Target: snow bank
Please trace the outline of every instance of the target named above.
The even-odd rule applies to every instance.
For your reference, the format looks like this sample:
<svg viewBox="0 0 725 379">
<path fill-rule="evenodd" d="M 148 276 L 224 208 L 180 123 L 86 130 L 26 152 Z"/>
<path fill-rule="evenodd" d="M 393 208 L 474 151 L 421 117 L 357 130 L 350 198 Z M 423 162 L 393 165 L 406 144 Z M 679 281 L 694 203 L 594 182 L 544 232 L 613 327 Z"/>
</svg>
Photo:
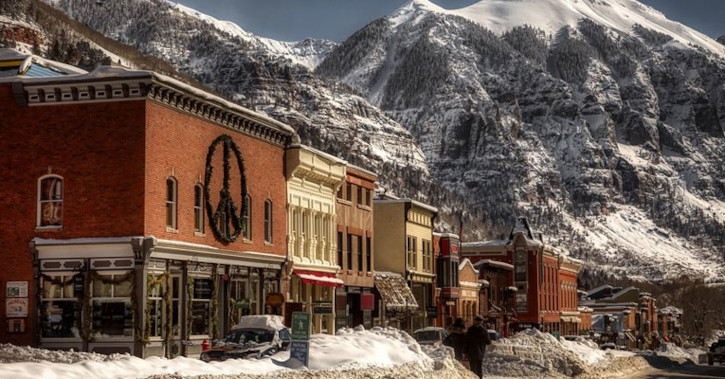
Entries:
<svg viewBox="0 0 725 379">
<path fill-rule="evenodd" d="M 134 378 L 155 375 L 184 375 L 188 376 L 233 374 L 266 375 L 287 375 L 283 372 L 293 371 L 285 367 L 290 352 L 281 352 L 270 358 L 258 359 L 239 359 L 206 363 L 194 358 L 179 357 L 172 359 L 153 357 L 142 359 L 133 356 L 117 354 L 108 356 L 99 354 L 53 351 L 8 345 L 0 345 L 0 358 L 4 363 L 0 363 L 0 378 L 18 379 L 53 378 Z M 372 368 L 389 368 L 405 366 L 414 373 L 434 370 L 434 363 L 409 334 L 392 328 L 377 328 L 367 331 L 362 328 L 341 330 L 337 336 L 317 334 L 311 337 L 309 369 L 322 371 L 365 370 Z M 249 320 L 245 325 L 264 326 L 274 325 L 274 320 Z"/>
</svg>

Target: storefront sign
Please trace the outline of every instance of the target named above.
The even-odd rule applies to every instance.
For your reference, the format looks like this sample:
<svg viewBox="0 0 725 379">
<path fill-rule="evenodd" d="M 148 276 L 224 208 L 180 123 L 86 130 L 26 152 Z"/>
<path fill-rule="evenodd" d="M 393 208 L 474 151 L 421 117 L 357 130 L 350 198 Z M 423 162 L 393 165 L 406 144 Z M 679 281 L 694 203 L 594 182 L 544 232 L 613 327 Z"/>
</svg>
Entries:
<svg viewBox="0 0 725 379">
<path fill-rule="evenodd" d="M 284 302 L 284 295 L 280 293 L 269 293 L 266 298 L 265 304 L 272 306 L 279 306 L 283 304 Z"/>
<path fill-rule="evenodd" d="M 304 312 L 294 312 L 292 315 L 292 322 L 291 339 L 298 341 L 308 341 L 310 336 L 310 321 L 311 317 L 310 313 Z"/>
<path fill-rule="evenodd" d="M 11 319 L 7 320 L 7 332 L 10 333 L 21 333 L 25 332 L 25 319 L 20 318 L 22 319 Z"/>
<path fill-rule="evenodd" d="M 327 304 L 329 305 L 316 305 L 312 307 L 313 309 L 313 314 L 333 314 L 333 308 L 331 304 Z"/>
<path fill-rule="evenodd" d="M 430 318 L 434 318 L 437 317 L 437 307 L 433 306 L 434 307 L 427 307 L 426 310 L 426 316 Z"/>
<path fill-rule="evenodd" d="M 73 278 L 73 293 L 74 297 L 83 297 L 85 294 L 85 279 L 83 274 L 76 274 Z"/>
<path fill-rule="evenodd" d="M 193 295 L 194 299 L 211 299 L 212 295 L 213 287 L 213 283 L 212 279 L 194 278 Z"/>
<path fill-rule="evenodd" d="M 28 298 L 6 298 L 6 317 L 28 317 Z"/>
<path fill-rule="evenodd" d="M 28 297 L 28 281 L 8 281 L 6 284 L 6 298 L 23 298 Z"/>
<path fill-rule="evenodd" d="M 309 363 L 309 341 L 292 341 L 290 344 L 290 358 L 295 358 L 301 362 L 307 367 Z"/>
</svg>

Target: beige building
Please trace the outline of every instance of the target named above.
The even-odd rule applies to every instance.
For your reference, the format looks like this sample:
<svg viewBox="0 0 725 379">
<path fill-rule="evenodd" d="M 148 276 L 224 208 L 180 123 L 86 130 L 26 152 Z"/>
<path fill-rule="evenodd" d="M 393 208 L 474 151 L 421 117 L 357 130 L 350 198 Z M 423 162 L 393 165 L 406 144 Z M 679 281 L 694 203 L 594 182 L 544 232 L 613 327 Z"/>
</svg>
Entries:
<svg viewBox="0 0 725 379">
<path fill-rule="evenodd" d="M 335 329 L 335 288 L 343 286 L 343 282 L 337 275 L 340 269 L 337 257 L 336 224 L 336 193 L 345 180 L 347 162 L 323 152 L 302 145 L 293 145 L 287 149 L 286 154 L 288 238 L 288 261 L 286 266 L 287 282 L 287 292 L 286 317 L 295 311 L 303 311 L 312 313 L 313 332 L 334 334 Z"/>
<path fill-rule="evenodd" d="M 436 317 L 436 309 L 434 297 L 435 281 L 433 258 L 433 225 L 437 212 L 437 208 L 410 199 L 384 198 L 374 200 L 374 224 L 376 237 L 374 243 L 376 254 L 376 270 L 402 274 L 412 291 L 418 305 L 418 309 L 406 315 L 406 319 L 401 328 L 411 330 L 433 325 Z"/>
</svg>

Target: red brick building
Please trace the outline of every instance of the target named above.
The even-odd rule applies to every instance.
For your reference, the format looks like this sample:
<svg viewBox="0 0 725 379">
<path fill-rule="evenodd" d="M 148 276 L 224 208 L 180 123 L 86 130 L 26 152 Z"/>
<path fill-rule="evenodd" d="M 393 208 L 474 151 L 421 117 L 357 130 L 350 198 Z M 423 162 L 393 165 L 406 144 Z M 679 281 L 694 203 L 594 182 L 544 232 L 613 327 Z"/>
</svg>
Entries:
<svg viewBox="0 0 725 379">
<path fill-rule="evenodd" d="M 514 331 L 531 327 L 556 334 L 561 332 L 562 310 L 568 322 L 576 322 L 576 288 L 571 292 L 571 282 L 576 283 L 576 273 L 566 272 L 574 269 L 574 264 L 567 263 L 563 274 L 561 269 L 560 255 L 552 247 L 546 246 L 540 233 L 534 233 L 526 218 L 520 216 L 507 239 L 481 242 L 462 243 L 462 258 L 470 259 L 476 268 L 485 272 L 477 263 L 482 260 L 499 261 L 513 266 L 513 276 L 509 286 L 516 288 L 515 295 L 514 322 L 510 324 Z M 562 299 L 563 294 L 567 296 L 567 306 L 563 308 Z M 562 291 L 562 277 L 566 282 L 566 291 Z"/>
<path fill-rule="evenodd" d="M 128 352 L 137 356 L 197 354 L 202 340 L 223 335 L 241 314 L 282 313 L 281 267 L 286 255 L 286 188 L 283 153 L 295 134 L 292 128 L 168 77 L 154 73 L 104 67 L 87 74 L 54 72 L 52 77 L 0 77 L 0 147 L 2 162 L 4 217 L 0 220 L 4 258 L 0 264 L 0 281 L 14 297 L 0 300 L 2 323 L 14 326 L 12 333 L 0 327 L 0 342 L 103 352 Z M 6 310 L 6 303 L 18 304 Z"/>
</svg>

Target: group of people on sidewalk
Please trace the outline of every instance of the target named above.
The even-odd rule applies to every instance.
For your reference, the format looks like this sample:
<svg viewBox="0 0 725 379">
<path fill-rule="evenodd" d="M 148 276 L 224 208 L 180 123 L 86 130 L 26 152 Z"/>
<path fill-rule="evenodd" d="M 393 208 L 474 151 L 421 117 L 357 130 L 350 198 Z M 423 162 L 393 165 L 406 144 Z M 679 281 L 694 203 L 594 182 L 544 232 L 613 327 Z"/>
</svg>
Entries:
<svg viewBox="0 0 725 379">
<path fill-rule="evenodd" d="M 463 318 L 458 318 L 449 330 L 449 334 L 444 341 L 444 344 L 453 348 L 456 360 L 463 361 L 464 353 L 467 355 L 470 365 L 470 370 L 480 378 L 483 378 L 482 369 L 482 365 L 485 352 L 486 346 L 491 344 L 491 339 L 486 328 L 482 325 L 484 320 L 482 316 L 478 315 L 474 317 L 474 324 L 466 329 Z"/>
</svg>

